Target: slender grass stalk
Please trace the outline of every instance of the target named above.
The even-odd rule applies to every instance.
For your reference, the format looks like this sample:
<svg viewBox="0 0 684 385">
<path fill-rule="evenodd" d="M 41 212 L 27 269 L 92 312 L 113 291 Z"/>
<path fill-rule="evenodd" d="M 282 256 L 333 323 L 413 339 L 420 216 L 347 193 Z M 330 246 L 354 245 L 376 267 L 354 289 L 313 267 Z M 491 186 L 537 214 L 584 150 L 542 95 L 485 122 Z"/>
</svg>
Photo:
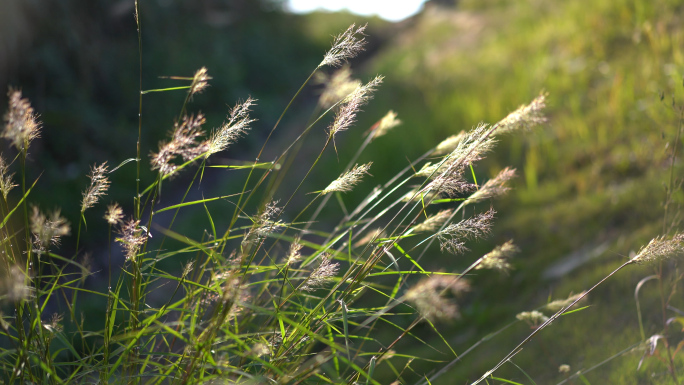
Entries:
<svg viewBox="0 0 684 385">
<path fill-rule="evenodd" d="M 615 274 L 625 267 L 636 262 L 636 259 L 630 259 L 622 264 L 587 290 L 580 296 L 570 304 L 562 308 L 540 325 L 529 335 L 524 339 L 513 349 L 497 364 L 491 369 L 484 374 L 476 381 L 471 384 L 472 385 L 479 384 L 501 367 L 505 363 L 507 362 L 521 351 L 523 346 L 526 344 L 544 329 L 585 297 L 592 291 Z"/>
<path fill-rule="evenodd" d="M 138 137 L 136 145 L 136 194 L 134 198 L 134 219 L 141 219 L 140 202 L 141 197 L 140 194 L 140 174 L 142 127 L 142 112 L 143 90 L 142 73 L 143 75 L 142 60 L 142 35 L 138 0 L 135 0 L 134 4 L 135 8 L 135 15 L 137 34 L 138 39 L 139 77 L 138 113 Z"/>
</svg>

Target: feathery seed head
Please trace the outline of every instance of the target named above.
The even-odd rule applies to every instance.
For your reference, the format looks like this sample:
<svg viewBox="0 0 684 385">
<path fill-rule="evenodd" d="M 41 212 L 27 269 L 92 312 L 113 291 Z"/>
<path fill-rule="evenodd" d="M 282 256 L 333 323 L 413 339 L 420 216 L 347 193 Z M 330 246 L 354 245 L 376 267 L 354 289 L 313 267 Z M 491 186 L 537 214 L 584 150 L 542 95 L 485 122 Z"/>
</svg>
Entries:
<svg viewBox="0 0 684 385">
<path fill-rule="evenodd" d="M 42 323 L 42 327 L 46 329 L 50 334 L 49 338 L 52 339 L 56 333 L 62 332 L 63 328 L 62 322 L 63 320 L 63 315 L 57 313 L 53 313 L 48 323 Z"/>
<path fill-rule="evenodd" d="M 294 239 L 289 248 L 287 260 L 286 265 L 291 266 L 295 263 L 301 259 L 301 249 L 304 247 L 301 243 L 301 238 L 298 236 L 294 238 Z"/>
<path fill-rule="evenodd" d="M 104 217 L 110 225 L 115 225 L 123 223 L 123 210 L 117 203 L 113 203 L 108 206 L 106 213 Z"/>
<path fill-rule="evenodd" d="M 545 322 L 550 318 L 539 311 L 533 310 L 535 311 L 524 312 L 518 313 L 516 316 L 517 319 L 527 322 L 531 327 L 536 327 Z"/>
<path fill-rule="evenodd" d="M 359 106 L 366 104 L 373 96 L 373 94 L 384 80 L 384 76 L 380 75 L 376 75 L 372 80 L 365 84 L 361 85 L 343 99 L 343 103 L 347 103 L 353 100 L 357 100 Z"/>
<path fill-rule="evenodd" d="M 263 211 L 254 218 L 252 227 L 243 239 L 243 245 L 249 244 L 259 237 L 265 237 L 272 233 L 277 231 L 286 225 L 280 220 L 276 221 L 272 220 L 281 214 L 282 209 L 277 206 L 278 201 L 272 201 L 264 207 Z"/>
<path fill-rule="evenodd" d="M 429 217 L 421 223 L 414 227 L 414 232 L 433 232 L 437 230 L 441 227 L 448 221 L 452 214 L 453 210 L 451 209 L 445 209 L 447 210 L 442 210 L 435 214 Z"/>
<path fill-rule="evenodd" d="M 135 261 L 140 250 L 147 240 L 147 235 L 145 230 L 139 226 L 141 220 L 130 219 L 127 221 L 122 223 L 119 232 L 120 236 L 115 240 L 123 246 L 126 259 L 135 262 Z"/>
<path fill-rule="evenodd" d="M 510 180 L 515 177 L 515 170 L 507 167 L 500 172 L 495 178 L 489 180 L 474 193 L 465 200 L 464 204 L 470 204 L 480 202 L 480 201 L 495 197 L 505 194 L 510 188 L 505 184 Z"/>
<path fill-rule="evenodd" d="M 324 286 L 328 282 L 336 275 L 339 269 L 339 263 L 333 263 L 331 254 L 325 254 L 321 256 L 321 260 L 319 265 L 311 274 L 301 289 L 305 291 L 313 291 Z"/>
<path fill-rule="evenodd" d="M 4 117 L 5 123 L 5 127 L 2 134 L 3 137 L 11 141 L 13 146 L 20 152 L 26 153 L 31 141 L 40 136 L 40 128 L 41 124 L 37 119 L 38 117 L 35 113 L 28 100 L 22 97 L 21 91 L 10 89 L 8 94 L 9 98 L 9 109 Z"/>
<path fill-rule="evenodd" d="M 237 103 L 230 112 L 228 118 L 228 122 L 212 133 L 208 146 L 207 156 L 224 150 L 234 143 L 252 127 L 248 125 L 256 120 L 249 117 L 250 107 L 254 105 L 257 100 L 250 97 L 243 103 Z"/>
<path fill-rule="evenodd" d="M 437 176 L 434 180 L 427 184 L 423 191 L 426 193 L 433 192 L 441 196 L 445 196 L 451 198 L 456 197 L 463 193 L 469 192 L 475 189 L 477 186 L 462 179 L 462 170 L 458 170 L 458 172 L 449 173 L 449 170 Z"/>
<path fill-rule="evenodd" d="M 26 283 L 31 280 L 24 271 L 18 266 L 12 266 L 7 273 L 9 275 L 2 281 L 3 297 L 5 298 L 10 302 L 19 302 L 30 298 L 33 294 L 33 288 Z"/>
<path fill-rule="evenodd" d="M 274 222 L 273 219 L 277 217 L 281 214 L 283 209 L 277 206 L 278 201 L 273 201 L 266 205 L 264 210 L 257 219 L 257 226 L 256 231 L 259 236 L 265 236 L 276 231 L 285 225 L 280 221 Z"/>
<path fill-rule="evenodd" d="M 465 139 L 466 135 L 466 131 L 460 131 L 460 133 L 455 135 L 450 136 L 438 144 L 432 154 L 435 155 L 441 155 L 450 153 L 457 148 L 458 144 Z"/>
<path fill-rule="evenodd" d="M 182 272 L 182 277 L 187 277 L 194 269 L 194 265 L 195 265 L 194 261 L 188 261 L 184 266 Z"/>
<path fill-rule="evenodd" d="M 438 238 L 440 242 L 440 248 L 448 251 L 453 254 L 458 254 L 468 250 L 465 246 L 465 240 L 470 239 L 479 239 L 489 234 L 491 227 L 491 223 L 496 213 L 492 208 L 488 211 L 477 215 L 454 224 L 449 225 L 438 233 Z"/>
<path fill-rule="evenodd" d="M 527 130 L 547 121 L 543 113 L 543 111 L 546 106 L 546 93 L 542 93 L 533 100 L 530 104 L 522 105 L 503 119 L 497 124 L 496 134 L 509 133 L 521 129 Z"/>
<path fill-rule="evenodd" d="M 388 133 L 391 129 L 401 124 L 401 120 L 397 119 L 397 115 L 394 111 L 390 110 L 376 125 L 377 125 L 373 130 L 371 134 L 373 140 Z"/>
<path fill-rule="evenodd" d="M 473 130 L 469 131 L 457 145 L 448 157 L 454 159 L 453 162 L 462 167 L 473 164 L 482 159 L 487 152 L 491 151 L 496 143 L 496 139 L 491 135 L 489 134 L 490 126 L 482 123 L 476 126 Z"/>
<path fill-rule="evenodd" d="M 453 178 L 456 176 L 460 177 L 467 166 L 476 162 L 483 158 L 485 153 L 491 150 L 497 141 L 488 133 L 489 125 L 480 124 L 469 132 L 452 140 L 448 139 L 441 144 L 443 150 L 450 148 L 454 148 L 443 160 L 436 164 L 426 163 L 416 175 L 433 178 Z M 448 144 L 443 144 L 448 141 Z"/>
<path fill-rule="evenodd" d="M 193 95 L 201 93 L 208 85 L 208 81 L 212 79 L 209 75 L 208 77 L 207 68 L 202 66 L 195 74 L 192 81 L 190 89 L 190 97 L 194 96 Z"/>
<path fill-rule="evenodd" d="M 333 192 L 347 192 L 352 190 L 354 186 L 360 182 L 364 174 L 369 175 L 368 171 L 373 162 L 369 162 L 360 166 L 356 165 L 350 170 L 346 172 L 328 185 L 321 193 L 323 195 Z"/>
<path fill-rule="evenodd" d="M 36 253 L 41 254 L 47 252 L 51 245 L 58 245 L 62 236 L 70 235 L 70 227 L 66 219 L 60 216 L 59 210 L 52 212 L 49 217 L 43 214 L 35 205 L 30 220 L 30 224 L 34 239 L 33 243 Z"/>
<path fill-rule="evenodd" d="M 415 174 L 416 177 L 434 177 L 436 172 L 440 167 L 440 163 L 433 164 L 432 162 L 426 162 Z"/>
<path fill-rule="evenodd" d="M 684 233 L 677 233 L 669 240 L 664 236 L 657 237 L 651 240 L 646 246 L 642 247 L 639 251 L 631 260 L 631 262 L 639 264 L 644 264 L 668 259 L 684 255 Z"/>
<path fill-rule="evenodd" d="M 6 162 L 4 158 L 0 154 L 0 191 L 6 201 L 8 196 L 8 195 L 12 188 L 16 187 L 17 185 L 13 183 L 12 178 L 14 174 L 9 174 L 8 169 L 9 171 L 9 166 Z"/>
<path fill-rule="evenodd" d="M 358 99 L 353 99 L 339 107 L 335 115 L 334 119 L 332 123 L 328 129 L 328 135 L 333 138 L 339 132 L 346 131 L 352 125 L 356 122 L 356 115 L 359 110 L 360 104 Z"/>
<path fill-rule="evenodd" d="M 561 299 L 552 301 L 546 304 L 543 308 L 549 311 L 555 313 L 565 308 L 574 302 L 579 298 L 582 297 L 582 300 L 578 302 L 578 304 L 584 301 L 588 298 L 584 295 L 587 293 L 583 291 L 583 292 L 570 296 L 566 299 Z"/>
<path fill-rule="evenodd" d="M 496 246 L 493 250 L 482 257 L 479 264 L 474 269 L 494 269 L 506 272 L 511 269 L 511 265 L 507 260 L 515 254 L 519 252 L 519 249 L 510 240 L 502 245 Z"/>
<path fill-rule="evenodd" d="M 257 342 L 247 353 L 247 355 L 256 357 L 267 356 L 271 354 L 271 351 L 268 345 L 264 343 L 260 342 Z"/>
<path fill-rule="evenodd" d="M 356 91 L 362 84 L 360 80 L 351 78 L 351 71 L 349 66 L 343 66 L 342 68 L 336 71 L 329 77 L 323 74 L 319 75 L 319 79 L 317 81 L 324 84 L 324 88 L 319 99 L 319 105 L 323 108 L 327 109 Z"/>
<path fill-rule="evenodd" d="M 98 166 L 94 165 L 91 169 L 91 172 L 89 176 L 91 183 L 88 189 L 83 192 L 83 197 L 81 209 L 81 213 L 84 213 L 87 209 L 92 207 L 97 203 L 101 196 L 105 195 L 111 182 L 107 178 L 106 174 L 108 170 L 107 161 Z"/>
<path fill-rule="evenodd" d="M 177 165 L 172 162 L 178 157 L 182 158 L 185 162 L 196 158 L 209 150 L 209 141 L 198 142 L 198 139 L 203 133 L 201 126 L 205 121 L 204 115 L 198 114 L 196 117 L 192 116 L 184 116 L 180 124 L 176 121 L 171 141 L 167 143 L 160 143 L 159 152 L 151 154 L 151 158 L 152 170 L 158 170 L 163 175 L 171 175 L 176 171 Z"/>
<path fill-rule="evenodd" d="M 359 38 L 357 35 L 363 36 L 363 33 L 367 25 L 364 25 L 357 28 L 353 23 L 346 31 L 336 37 L 333 42 L 332 47 L 325 55 L 324 58 L 317 68 L 318 68 L 328 65 L 336 67 L 347 61 L 349 59 L 355 57 L 358 53 L 362 51 L 366 42 L 364 37 Z"/>
<path fill-rule="evenodd" d="M 407 290 L 405 296 L 406 300 L 415 305 L 419 313 L 424 317 L 432 321 L 440 320 L 445 321 L 459 318 L 460 314 L 457 304 L 444 296 L 446 290 L 450 291 L 455 296 L 459 296 L 470 289 L 468 282 L 462 279 L 457 279 L 457 277 L 433 274 L 430 277 L 422 279 L 419 283 Z"/>
<path fill-rule="evenodd" d="M 248 302 L 250 297 L 250 293 L 237 274 L 228 277 L 223 286 L 221 300 L 223 306 L 227 306 L 230 308 L 228 316 L 225 320 L 232 320 L 241 313 L 244 308 L 243 304 Z"/>
<path fill-rule="evenodd" d="M 377 76 L 367 84 L 358 87 L 344 99 L 335 114 L 334 120 L 328 128 L 328 135 L 333 138 L 339 132 L 345 131 L 356 122 L 356 116 L 361 106 L 368 102 L 372 98 L 372 93 L 376 90 L 378 85 L 382 82 L 383 78 L 381 76 Z"/>
</svg>

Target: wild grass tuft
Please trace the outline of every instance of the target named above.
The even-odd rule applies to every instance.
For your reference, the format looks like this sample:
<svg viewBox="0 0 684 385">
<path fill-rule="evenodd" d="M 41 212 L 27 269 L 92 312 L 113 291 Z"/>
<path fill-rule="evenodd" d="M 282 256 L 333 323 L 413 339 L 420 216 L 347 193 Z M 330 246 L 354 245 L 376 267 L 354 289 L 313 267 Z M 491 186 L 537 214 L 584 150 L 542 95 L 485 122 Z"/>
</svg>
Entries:
<svg viewBox="0 0 684 385">
<path fill-rule="evenodd" d="M 60 239 L 71 235 L 71 227 L 57 209 L 46 214 L 35 206 L 28 210 L 31 189 L 26 182 L 26 156 L 31 142 L 40 136 L 37 115 L 19 91 L 10 90 L 10 103 L 2 135 L 15 149 L 20 163 L 0 161 L 2 267 L 4 276 L 0 341 L 0 377 L 4 382 L 54 384 L 81 383 L 121 384 L 318 383 L 378 384 L 390 377 L 397 383 L 436 379 L 480 343 L 459 354 L 439 330 L 439 322 L 450 322 L 460 316 L 459 302 L 474 289 L 464 277 L 484 268 L 508 271 L 517 248 L 510 240 L 481 257 L 469 254 L 469 244 L 490 234 L 496 211 L 478 206 L 508 191 L 515 170 L 506 167 L 496 177 L 478 185 L 472 165 L 492 151 L 500 134 L 516 133 L 544 123 L 545 93 L 493 124 L 482 124 L 439 143 L 387 181 L 377 181 L 369 173 L 371 162 L 358 166 L 357 160 L 372 140 L 382 140 L 399 121 L 392 110 L 371 127 L 365 141 L 340 175 L 323 189 L 311 193 L 309 179 L 312 173 L 331 174 L 316 167 L 336 136 L 350 134 L 361 106 L 367 103 L 383 81 L 381 75 L 365 83 L 353 79 L 347 66 L 335 75 L 321 77 L 325 90 L 310 121 L 278 155 L 266 161 L 262 159 L 280 120 L 272 127 L 254 161 L 218 166 L 232 182 L 234 191 L 203 189 L 202 180 L 215 154 L 222 153 L 259 124 L 249 115 L 257 100 L 248 98 L 231 109 L 223 126 L 207 131 L 204 114 L 186 112 L 212 79 L 204 67 L 185 79 L 190 86 L 148 91 L 188 90 L 168 140 L 156 145 L 137 140 L 134 171 L 123 162 L 111 171 L 105 163 L 93 166 L 81 202 L 75 256 L 59 255 Z M 110 173 L 122 173 L 144 185 L 132 193 L 133 209 L 110 203 L 103 218 L 110 228 L 110 276 L 105 290 L 94 290 L 86 251 L 78 248 L 86 213 L 106 199 Z M 579 295 L 547 304 L 548 316 L 537 310 L 519 313 L 518 319 L 529 323 L 535 331 L 476 383 L 488 379 L 532 338 L 586 297 L 597 285 Z M 439 372 L 412 374 L 411 362 L 424 359 L 406 341 L 428 345 L 413 332 L 418 325 L 428 327 L 442 338 L 449 363 L 438 363 Z M 361 52 L 365 27 L 352 26 L 334 39 L 333 46 L 293 98 L 326 66 L 339 66 Z M 670 238 L 657 238 L 603 280 L 628 265 L 670 257 L 681 253 L 681 234 Z M 424 256 L 437 252 L 436 240 L 442 249 L 473 262 L 463 271 L 431 271 L 424 269 Z M 287 173 L 307 133 L 317 129 L 326 139 L 307 164 L 296 161 L 303 174 Z M 176 224 L 180 211 L 201 214 L 201 231 L 180 233 L 189 227 Z M 195 169 L 184 194 L 161 200 L 162 192 L 179 188 L 178 173 Z M 102 314 L 82 313 L 83 301 L 99 302 Z M 354 190 L 366 189 L 359 203 L 340 194 Z M 155 175 L 152 180 L 138 180 L 147 161 Z M 188 200 L 193 186 L 212 196 Z M 11 190 L 17 172 L 22 181 L 21 195 Z M 123 256 L 122 265 L 111 264 L 111 254 Z M 171 220 L 158 220 L 164 211 L 174 212 Z M 340 211 L 339 215 L 319 218 L 321 213 Z M 168 267 L 170 261 L 184 267 L 179 271 Z M 284 178 L 292 179 L 292 185 L 281 188 Z M 465 219 L 466 206 L 476 213 Z M 226 202 L 230 210 L 215 205 Z M 112 247 L 111 235 L 120 248 Z"/>
</svg>

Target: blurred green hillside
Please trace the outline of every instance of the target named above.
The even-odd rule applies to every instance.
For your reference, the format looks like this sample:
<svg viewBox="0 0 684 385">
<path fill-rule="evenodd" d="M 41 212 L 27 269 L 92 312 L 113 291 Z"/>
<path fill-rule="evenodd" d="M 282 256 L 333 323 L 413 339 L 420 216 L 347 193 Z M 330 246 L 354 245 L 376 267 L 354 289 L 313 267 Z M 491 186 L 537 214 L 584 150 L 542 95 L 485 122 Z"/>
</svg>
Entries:
<svg viewBox="0 0 684 385">
<path fill-rule="evenodd" d="M 679 108 L 683 105 L 684 33 L 682 26 L 683 3 L 675 0 L 625 1 L 582 0 L 563 2 L 529 1 L 471 1 L 452 7 L 427 6 L 423 13 L 405 23 L 405 28 L 368 66 L 367 73 L 383 73 L 387 80 L 372 107 L 397 110 L 404 124 L 382 142 L 389 149 L 401 148 L 409 158 L 446 137 L 467 129 L 482 121 L 493 123 L 541 92 L 548 92 L 548 126 L 525 135 L 503 139 L 494 154 L 475 169 L 482 179 L 493 177 L 505 165 L 515 166 L 521 176 L 509 196 L 494 203 L 499 218 L 492 242 L 514 239 L 523 250 L 510 277 L 482 274 L 472 279 L 476 294 L 467 302 L 464 319 L 452 326 L 449 339 L 462 351 L 488 333 L 514 320 L 515 313 L 536 308 L 551 298 L 561 298 L 588 288 L 655 236 L 679 222 L 682 193 L 677 190 L 664 221 L 665 187 L 669 181 L 672 149 L 679 125 Z M 622 272 L 590 297 L 591 308 L 558 321 L 513 359 L 538 383 L 554 383 L 566 378 L 557 371 L 560 364 L 569 364 L 573 372 L 590 367 L 641 340 L 633 294 L 637 282 L 654 271 L 647 267 Z M 436 383 L 450 384 L 479 378 L 531 331 L 526 326 L 518 325 L 480 348 Z M 637 365 L 642 353 L 632 353 L 616 359 L 585 376 L 591 384 L 628 384 L 669 383 L 665 367 L 652 358 L 637 372 Z M 641 289 L 647 337 L 662 329 L 663 321 L 655 283 Z M 529 379 L 513 365 L 506 365 L 498 372 L 499 376 L 527 384 Z M 469 261 L 432 257 L 423 264 L 465 266 Z M 392 160 L 377 159 L 373 169 L 392 168 Z M 674 163 L 674 178 L 681 178 L 682 164 L 679 156 Z M 673 295 L 674 307 L 683 308 L 681 294 Z M 424 353 L 436 359 L 441 356 L 426 348 Z M 443 347 L 435 335 L 430 341 Z"/>
</svg>

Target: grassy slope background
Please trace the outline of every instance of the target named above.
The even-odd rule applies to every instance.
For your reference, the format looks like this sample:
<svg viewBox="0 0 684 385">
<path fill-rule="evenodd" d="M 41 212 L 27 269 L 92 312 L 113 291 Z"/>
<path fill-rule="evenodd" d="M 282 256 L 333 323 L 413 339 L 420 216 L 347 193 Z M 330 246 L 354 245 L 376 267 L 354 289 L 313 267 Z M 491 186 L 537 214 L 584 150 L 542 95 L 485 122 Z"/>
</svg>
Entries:
<svg viewBox="0 0 684 385">
<path fill-rule="evenodd" d="M 675 1 L 609 1 L 582 0 L 569 2 L 517 1 L 464 1 L 456 8 L 428 7 L 374 59 L 368 73 L 384 73 L 388 80 L 374 103 L 398 111 L 405 124 L 384 141 L 387 148 L 399 148 L 413 155 L 445 137 L 484 121 L 493 123 L 543 90 L 549 93 L 548 124 L 545 129 L 503 140 L 493 156 L 475 169 L 482 177 L 492 177 L 505 165 L 513 164 L 521 174 L 514 192 L 494 204 L 500 214 L 492 242 L 513 238 L 523 250 L 510 277 L 487 273 L 473 279 L 474 295 L 466 301 L 463 319 L 450 327 L 449 339 L 459 353 L 486 334 L 513 320 L 515 313 L 536 308 L 551 298 L 561 298 L 590 287 L 663 229 L 663 204 L 669 173 L 671 147 L 679 125 L 677 108 L 682 104 L 682 89 L 684 34 L 681 27 L 682 4 Z M 640 340 L 633 294 L 638 280 L 653 273 L 652 267 L 625 270 L 590 297 L 590 309 L 565 317 L 548 329 L 513 360 L 539 383 L 555 383 L 565 377 L 557 372 L 560 364 L 569 364 L 573 372 L 596 364 Z M 531 330 L 521 323 L 483 346 L 437 383 L 464 383 L 489 369 Z M 653 357 L 637 372 L 640 351 L 622 356 L 586 375 L 590 383 L 670 383 L 665 367 Z M 658 289 L 652 280 L 640 293 L 647 337 L 663 329 Z M 511 364 L 498 371 L 501 376 L 528 384 L 526 376 Z M 433 257 L 432 264 L 458 266 L 469 263 L 454 257 Z M 667 225 L 677 220 L 680 206 L 672 203 Z M 448 357 L 425 347 L 423 353 L 436 359 Z M 682 295 L 674 294 L 673 305 L 681 309 Z M 681 176 L 682 163 L 675 161 L 674 176 Z M 373 170 L 393 166 L 379 160 Z M 669 264 L 670 278 L 678 272 Z M 439 350 L 439 337 L 430 339 Z M 674 200 L 681 203 L 682 195 L 678 191 Z"/>
</svg>

